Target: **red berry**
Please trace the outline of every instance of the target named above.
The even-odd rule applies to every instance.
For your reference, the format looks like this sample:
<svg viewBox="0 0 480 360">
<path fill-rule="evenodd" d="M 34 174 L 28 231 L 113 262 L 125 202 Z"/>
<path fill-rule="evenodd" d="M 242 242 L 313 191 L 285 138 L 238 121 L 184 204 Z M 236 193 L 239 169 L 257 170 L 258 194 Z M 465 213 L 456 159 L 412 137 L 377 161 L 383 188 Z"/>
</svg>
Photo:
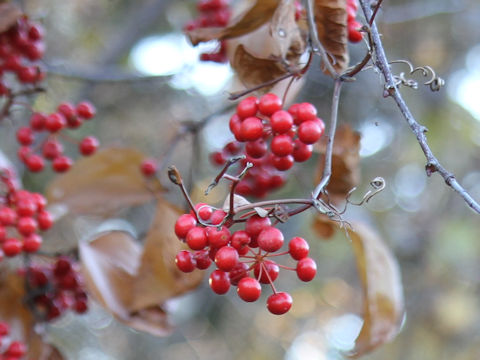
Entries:
<svg viewBox="0 0 480 360">
<path fill-rule="evenodd" d="M 76 313 L 81 314 L 85 313 L 88 309 L 88 304 L 86 300 L 77 300 L 75 303 L 74 308 Z"/>
<path fill-rule="evenodd" d="M 37 204 L 35 200 L 30 196 L 26 198 L 19 198 L 16 205 L 17 205 L 16 211 L 19 216 L 22 217 L 32 217 L 35 213 L 37 210 Z"/>
<path fill-rule="evenodd" d="M 313 147 L 311 144 L 307 144 L 303 143 L 300 139 L 296 139 L 293 144 L 293 157 L 296 162 L 303 162 L 307 160 L 311 157 L 313 151 Z"/>
<path fill-rule="evenodd" d="M 256 279 L 248 277 L 244 277 L 239 281 L 237 289 L 238 294 L 241 299 L 247 302 L 252 302 L 257 301 L 261 294 L 261 285 Z"/>
<path fill-rule="evenodd" d="M 257 159 L 263 157 L 267 152 L 268 148 L 267 144 L 264 139 L 261 138 L 255 141 L 250 141 L 246 143 L 245 150 L 247 155 L 255 159 Z"/>
<path fill-rule="evenodd" d="M 245 226 L 245 230 L 252 238 L 256 239 L 259 233 L 263 230 L 271 225 L 271 220 L 267 217 L 261 217 L 258 215 L 254 215 L 247 219 Z"/>
<path fill-rule="evenodd" d="M 42 210 L 46 207 L 47 203 L 47 201 L 45 197 L 41 194 L 39 193 L 30 193 L 31 197 L 36 204 L 37 205 L 37 209 L 38 211 Z"/>
<path fill-rule="evenodd" d="M 19 148 L 17 154 L 20 160 L 25 163 L 27 162 L 27 158 L 31 155 L 32 151 L 33 150 L 29 147 L 27 146 L 23 146 Z"/>
<path fill-rule="evenodd" d="M 12 209 L 8 207 L 4 207 L 0 208 L 0 223 L 4 226 L 10 226 L 14 225 L 17 221 L 17 213 Z"/>
<path fill-rule="evenodd" d="M 294 121 L 292 116 L 289 112 L 282 110 L 276 112 L 272 115 L 270 120 L 272 129 L 275 133 L 282 134 L 289 132 L 291 129 Z"/>
<path fill-rule="evenodd" d="M 229 272 L 229 276 L 231 284 L 235 286 L 238 285 L 239 281 L 243 278 L 247 276 L 248 276 L 248 271 L 249 267 L 246 263 L 240 262 L 238 262 L 233 269 Z"/>
<path fill-rule="evenodd" d="M 187 272 L 185 273 L 192 272 L 195 268 L 195 260 L 190 252 L 185 250 L 182 250 L 176 255 L 175 262 L 177 266 L 182 272 Z"/>
<path fill-rule="evenodd" d="M 23 239 L 23 251 L 29 253 L 37 252 L 41 246 L 42 242 L 42 237 L 37 234 L 32 234 Z"/>
<path fill-rule="evenodd" d="M 186 236 L 186 242 L 189 247 L 193 250 L 201 250 L 205 248 L 208 244 L 207 236 L 204 228 L 198 227 L 193 227 L 193 228 L 189 230 Z"/>
<path fill-rule="evenodd" d="M 215 165 L 220 166 L 225 164 L 227 159 L 226 160 L 225 154 L 221 151 L 216 151 L 212 153 L 211 152 L 210 158 L 211 162 Z"/>
<path fill-rule="evenodd" d="M 8 323 L 2 321 L 1 323 L 0 321 L 0 337 L 4 336 L 9 334 L 10 330 L 10 327 Z"/>
<path fill-rule="evenodd" d="M 195 205 L 195 208 L 198 214 L 198 215 L 202 220 L 207 221 L 211 216 L 213 212 L 213 211 L 212 207 L 204 203 L 199 203 Z M 193 211 L 191 211 L 192 215 L 194 215 Z"/>
<path fill-rule="evenodd" d="M 242 100 L 237 106 L 237 111 L 236 111 L 239 117 L 243 119 L 250 117 L 252 117 L 256 115 L 258 108 L 257 102 L 257 98 L 252 96 L 253 97 L 248 97 Z"/>
<path fill-rule="evenodd" d="M 317 267 L 315 261 L 312 259 L 307 257 L 298 261 L 296 270 L 298 278 L 303 281 L 307 282 L 312 280 L 315 276 L 316 275 Z"/>
<path fill-rule="evenodd" d="M 249 234 L 245 231 L 239 230 L 233 233 L 231 237 L 231 244 L 237 251 L 242 249 L 246 247 L 251 242 L 251 238 Z"/>
<path fill-rule="evenodd" d="M 243 141 L 243 140 L 238 138 L 240 134 L 241 121 L 240 117 L 236 114 L 235 114 L 230 118 L 229 122 L 229 126 L 230 130 L 235 137 L 238 141 Z"/>
<path fill-rule="evenodd" d="M 48 115 L 45 122 L 45 128 L 50 132 L 54 133 L 59 131 L 65 127 L 66 125 L 66 120 L 64 116 L 58 113 L 53 113 L 49 115 Z"/>
<path fill-rule="evenodd" d="M 58 258 L 54 266 L 54 274 L 56 277 L 60 277 L 65 275 L 69 273 L 72 269 L 72 267 L 71 260 L 67 257 L 62 256 Z"/>
<path fill-rule="evenodd" d="M 182 214 L 177 220 L 175 224 L 175 233 L 179 239 L 184 239 L 186 236 L 189 230 L 195 227 L 197 223 L 196 217 L 190 214 Z"/>
<path fill-rule="evenodd" d="M 216 227 L 208 227 L 206 230 L 208 241 L 211 247 L 218 248 L 225 247 L 223 246 L 229 245 L 228 244 L 230 240 L 230 232 L 227 227 L 222 227 L 220 230 Z"/>
<path fill-rule="evenodd" d="M 5 355 L 14 358 L 19 358 L 23 357 L 26 353 L 27 349 L 25 344 L 19 341 L 13 341 L 9 346 L 4 354 Z"/>
<path fill-rule="evenodd" d="M 35 131 L 42 131 L 44 128 L 46 119 L 46 115 L 42 113 L 35 112 L 31 114 L 30 121 L 30 127 Z"/>
<path fill-rule="evenodd" d="M 349 22 L 347 27 L 348 29 L 348 40 L 351 42 L 355 43 L 360 42 L 363 38 L 363 34 L 358 30 L 362 28 L 362 24 L 355 20 L 354 20 L 350 22 Z"/>
<path fill-rule="evenodd" d="M 216 252 L 215 259 L 215 263 L 219 269 L 227 272 L 232 270 L 238 262 L 239 256 L 237 250 L 232 247 L 227 246 L 223 246 Z"/>
<path fill-rule="evenodd" d="M 281 157 L 286 156 L 292 154 L 293 150 L 293 144 L 292 140 L 290 136 L 285 134 L 283 135 L 277 135 L 273 137 L 271 144 L 271 149 L 273 153 L 277 156 Z"/>
<path fill-rule="evenodd" d="M 266 260 L 256 264 L 254 268 L 254 276 L 263 284 L 269 284 L 274 282 L 277 278 L 279 274 L 279 267 L 274 261 Z"/>
<path fill-rule="evenodd" d="M 67 119 L 75 116 L 75 109 L 74 105 L 68 102 L 63 102 L 57 107 L 57 111 L 63 115 Z"/>
<path fill-rule="evenodd" d="M 309 247 L 308 242 L 304 239 L 300 237 L 295 237 L 290 240 L 289 245 L 289 252 L 292 258 L 296 260 L 300 260 L 308 256 L 309 251 Z"/>
<path fill-rule="evenodd" d="M 26 158 L 26 165 L 29 170 L 33 172 L 39 172 L 43 170 L 44 166 L 44 161 L 42 157 L 36 154 L 32 154 Z"/>
<path fill-rule="evenodd" d="M 69 170 L 73 163 L 73 162 L 69 157 L 61 155 L 63 156 L 61 156 L 56 157 L 53 161 L 52 166 L 53 170 L 60 173 L 65 172 Z"/>
<path fill-rule="evenodd" d="M 219 225 L 217 224 L 223 223 L 222 222 L 227 214 L 222 210 L 215 210 L 212 214 L 210 221 L 213 225 Z"/>
<path fill-rule="evenodd" d="M 43 231 L 47 230 L 51 228 L 53 224 L 53 219 L 50 213 L 46 211 L 42 210 L 37 214 L 37 218 L 38 226 Z"/>
<path fill-rule="evenodd" d="M 322 135 L 324 131 L 321 127 L 318 122 L 314 121 L 306 121 L 299 125 L 298 132 L 298 137 L 303 143 L 308 144 L 312 144 L 319 140 Z"/>
<path fill-rule="evenodd" d="M 147 177 L 151 177 L 152 176 L 156 173 L 157 169 L 157 164 L 155 160 L 153 159 L 147 159 L 143 161 L 142 160 L 141 166 L 140 168 L 143 175 Z"/>
<path fill-rule="evenodd" d="M 232 141 L 228 143 L 224 146 L 225 153 L 226 152 L 231 155 L 236 155 L 240 153 L 241 149 L 241 145 L 239 142 L 235 141 Z"/>
<path fill-rule="evenodd" d="M 195 262 L 197 268 L 203 270 L 208 268 L 212 262 L 212 260 L 210 259 L 208 251 L 204 249 L 205 250 L 200 250 L 195 252 L 193 255 Z"/>
<path fill-rule="evenodd" d="M 258 104 L 258 108 L 261 113 L 265 115 L 270 116 L 271 115 L 277 111 L 281 110 L 282 106 L 282 100 L 276 95 L 272 93 L 267 93 L 261 97 Z"/>
<path fill-rule="evenodd" d="M 2 249 L 4 253 L 7 257 L 12 257 L 17 255 L 21 252 L 22 248 L 22 244 L 18 239 L 14 238 L 8 238 L 2 245 Z"/>
<path fill-rule="evenodd" d="M 214 270 L 211 274 L 209 278 L 209 285 L 214 292 L 221 295 L 227 293 L 230 287 L 230 279 L 228 273 L 220 270 Z"/>
<path fill-rule="evenodd" d="M 283 233 L 279 229 L 272 227 L 268 227 L 261 231 L 257 238 L 257 242 L 260 248 L 268 252 L 274 252 L 280 249 L 283 245 L 284 240 Z"/>
<path fill-rule="evenodd" d="M 293 166 L 294 162 L 294 159 L 292 155 L 288 155 L 283 157 L 273 156 L 271 161 L 273 165 L 277 170 L 281 171 L 285 171 L 289 169 Z"/>
<path fill-rule="evenodd" d="M 261 138 L 263 134 L 263 126 L 262 122 L 259 118 L 255 117 L 248 117 L 241 123 L 240 130 L 240 137 L 245 141 L 254 141 Z"/>
<path fill-rule="evenodd" d="M 44 31 L 42 26 L 39 24 L 35 24 L 31 23 L 28 32 L 28 36 L 30 40 L 37 41 L 42 39 L 44 35 Z"/>
<path fill-rule="evenodd" d="M 45 158 L 51 160 L 55 159 L 63 153 L 63 148 L 62 144 L 54 139 L 50 140 L 48 140 L 43 144 L 42 149 L 42 153 Z"/>
<path fill-rule="evenodd" d="M 20 82 L 25 83 L 33 83 L 37 81 L 37 76 L 38 72 L 37 67 L 31 66 L 25 66 L 17 70 L 17 76 Z"/>
<path fill-rule="evenodd" d="M 304 122 L 304 121 L 313 120 L 316 118 L 317 112 L 316 108 L 311 104 L 309 103 L 302 103 L 298 105 L 297 114 L 297 119 L 296 117 L 297 122 L 295 122 L 297 125 Z"/>
<path fill-rule="evenodd" d="M 24 236 L 28 236 L 36 231 L 38 226 L 37 221 L 31 217 L 20 217 L 18 220 L 17 225 L 17 229 L 20 234 Z"/>
<path fill-rule="evenodd" d="M 80 142 L 79 146 L 79 150 L 82 155 L 87 156 L 93 154 L 97 149 L 99 145 L 99 142 L 95 137 L 91 136 L 87 136 Z"/>
<path fill-rule="evenodd" d="M 17 131 L 16 135 L 17 137 L 18 142 L 22 145 L 27 146 L 32 144 L 34 140 L 33 130 L 29 127 L 20 127 Z"/>
<path fill-rule="evenodd" d="M 96 113 L 95 107 L 89 102 L 84 101 L 79 103 L 76 108 L 77 115 L 87 120 L 88 120 L 94 117 Z"/>
<path fill-rule="evenodd" d="M 272 314 L 279 315 L 283 314 L 289 311 L 292 305 L 293 300 L 289 294 L 285 292 L 278 292 L 268 297 L 267 302 L 267 308 Z"/>
</svg>

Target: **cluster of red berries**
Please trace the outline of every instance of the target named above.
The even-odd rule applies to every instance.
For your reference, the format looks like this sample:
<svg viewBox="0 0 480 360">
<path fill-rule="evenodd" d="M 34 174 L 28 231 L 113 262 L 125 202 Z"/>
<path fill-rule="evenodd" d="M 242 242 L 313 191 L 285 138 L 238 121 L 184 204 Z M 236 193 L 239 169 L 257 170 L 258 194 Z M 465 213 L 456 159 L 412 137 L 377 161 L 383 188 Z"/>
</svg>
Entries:
<svg viewBox="0 0 480 360">
<path fill-rule="evenodd" d="M 267 298 L 267 308 L 272 314 L 280 315 L 288 312 L 292 304 L 292 297 L 286 292 L 277 292 L 273 283 L 278 277 L 280 268 L 294 270 L 301 281 L 310 281 L 316 276 L 316 264 L 314 260 L 308 257 L 309 247 L 307 241 L 299 237 L 292 238 L 288 244 L 288 250 L 281 252 L 284 242 L 284 236 L 280 230 L 272 226 L 270 218 L 252 215 L 244 223 L 244 230 L 230 231 L 231 223 L 227 222 L 221 226 L 212 226 L 221 224 L 227 213 L 221 210 L 216 210 L 205 204 L 200 203 L 195 206 L 196 211 L 181 215 L 175 223 L 175 233 L 180 240 L 185 242 L 192 251 L 183 250 L 178 253 L 175 260 L 178 268 L 184 272 L 190 272 L 196 269 L 206 270 L 214 262 L 216 269 L 210 274 L 209 281 L 210 288 L 217 294 L 226 294 L 232 285 L 237 287 L 237 295 L 246 302 L 254 302 L 260 298 L 262 290 L 261 284 L 269 284 L 274 292 Z M 297 262 L 294 268 L 277 264 L 273 259 L 277 259 L 280 255 L 288 255 Z"/>
<path fill-rule="evenodd" d="M 20 17 L 15 24 L 6 31 L 0 34 L 0 96 L 7 95 L 10 93 L 11 89 L 4 81 L 3 75 L 7 73 L 11 73 L 15 74 L 18 81 L 24 84 L 34 84 L 44 79 L 45 73 L 35 62 L 41 59 L 44 53 L 43 30 L 40 25 L 30 22 L 27 17 Z"/>
<path fill-rule="evenodd" d="M 227 144 L 222 151 L 215 152 L 211 155 L 211 159 L 214 164 L 223 165 L 229 156 L 243 153 L 247 156 L 242 165 L 249 162 L 254 165 L 236 187 L 236 192 L 243 196 L 253 195 L 259 197 L 263 196 L 269 191 L 282 186 L 285 180 L 282 172 L 290 169 L 295 162 L 303 162 L 309 159 L 312 154 L 313 144 L 319 140 L 324 132 L 325 126 L 323 121 L 317 117 L 317 109 L 310 103 L 302 103 L 294 104 L 287 110 L 282 109 L 282 101 L 276 94 L 268 93 L 259 98 L 253 96 L 244 99 L 238 104 L 236 112 L 231 118 L 229 123 L 230 129 L 237 141 Z M 239 143 L 245 144 L 243 149 Z"/>
<path fill-rule="evenodd" d="M 45 159 L 52 161 L 52 169 L 56 172 L 66 172 L 72 165 L 74 160 L 62 154 L 64 150 L 60 138 L 67 135 L 62 134 L 62 130 L 79 128 L 86 120 L 92 119 L 95 115 L 95 109 L 91 103 L 84 101 L 75 106 L 67 102 L 63 102 L 58 106 L 57 111 L 49 115 L 38 112 L 34 112 L 31 116 L 29 126 L 20 127 L 17 131 L 16 135 L 18 143 L 23 146 L 19 147 L 18 156 L 30 171 L 35 172 L 41 172 L 45 167 Z M 97 150 L 99 143 L 95 137 L 91 136 L 87 136 L 78 143 L 78 149 L 80 153 L 85 156 L 91 155 Z M 46 137 L 34 148 L 32 148 L 36 137 L 43 132 L 47 132 Z"/>
<path fill-rule="evenodd" d="M 87 295 L 84 289 L 83 280 L 80 275 L 79 270 L 70 258 L 62 256 L 57 259 L 56 262 L 50 265 L 34 265 L 30 266 L 26 269 L 25 273 L 32 298 L 30 299 L 37 312 L 43 316 L 45 320 L 51 320 L 58 317 L 67 310 L 70 309 L 80 314 L 84 313 L 88 310 Z"/>
<path fill-rule="evenodd" d="M 231 11 L 229 7 L 229 0 L 200 0 L 197 4 L 197 9 L 199 13 L 198 17 L 194 20 L 190 21 L 184 28 L 187 32 L 198 28 L 217 27 L 225 27 L 230 19 L 231 15 Z M 227 62 L 226 45 L 225 41 L 220 41 L 219 49 L 212 53 L 203 53 L 199 56 L 202 61 L 211 61 L 220 63 Z"/>
<path fill-rule="evenodd" d="M 7 189 L 6 194 L 0 198 L 0 232 L 1 256 L 14 257 L 22 252 L 29 253 L 33 253 L 38 251 L 42 243 L 42 238 L 38 232 L 48 230 L 53 224 L 53 219 L 49 212 L 45 210 L 46 200 L 43 195 L 36 193 L 32 193 L 25 190 L 16 190 L 8 176 L 2 174 L 0 178 Z"/>
<path fill-rule="evenodd" d="M 347 0 L 347 18 L 348 40 L 351 42 L 356 43 L 361 41 L 363 37 L 363 33 L 358 30 L 362 28 L 362 24 L 356 20 L 357 11 L 358 9 L 358 5 L 357 0 Z"/>
<path fill-rule="evenodd" d="M 4 322 L 0 322 L 0 360 L 18 360 L 22 359 L 27 352 L 27 346 L 23 342 L 19 341 L 12 341 L 9 335 L 10 331 L 10 327 L 8 323 Z"/>
</svg>

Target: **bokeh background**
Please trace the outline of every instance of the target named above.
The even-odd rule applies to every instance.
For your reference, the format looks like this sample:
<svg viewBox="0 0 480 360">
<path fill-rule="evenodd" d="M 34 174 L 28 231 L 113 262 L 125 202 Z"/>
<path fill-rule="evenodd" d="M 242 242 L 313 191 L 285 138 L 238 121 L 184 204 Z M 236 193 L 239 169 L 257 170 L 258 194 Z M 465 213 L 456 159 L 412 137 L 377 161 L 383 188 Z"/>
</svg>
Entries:
<svg viewBox="0 0 480 360">
<path fill-rule="evenodd" d="M 397 257 L 402 274 L 407 314 L 400 333 L 394 341 L 379 348 L 364 359 L 447 359 L 472 360 L 480 358 L 480 218 L 437 176 L 427 177 L 424 170 L 425 160 L 416 141 L 392 100 L 383 98 L 383 78 L 371 68 L 358 74 L 357 82 L 345 84 L 340 104 L 339 122 L 348 124 L 361 133 L 361 191 L 367 190 L 369 180 L 377 176 L 385 178 L 388 187 L 365 206 L 347 210 L 346 220 L 359 220 L 375 228 Z M 94 132 L 104 145 L 121 145 L 135 147 L 152 156 L 159 156 L 164 152 L 180 121 L 197 121 L 229 105 L 227 92 L 234 76 L 228 65 L 197 62 L 199 50 L 191 48 L 182 34 L 182 26 L 195 15 L 195 1 L 155 0 L 126 1 L 122 0 L 18 1 L 31 17 L 45 25 L 47 47 L 45 65 L 48 70 L 48 92 L 34 99 L 33 107 L 51 112 L 60 100 L 90 99 L 98 109 L 97 120 L 85 126 L 85 134 Z M 210 359 L 329 359 L 342 359 L 341 351 L 350 350 L 361 326 L 361 295 L 352 248 L 341 233 L 326 242 L 312 230 L 312 212 L 290 220 L 283 228 L 286 239 L 298 234 L 308 239 L 319 268 L 317 278 L 310 284 L 299 283 L 294 274 L 282 274 L 278 287 L 291 292 L 295 302 L 292 311 L 281 317 L 270 315 L 265 307 L 265 295 L 255 304 L 243 303 L 232 291 L 226 296 L 214 296 L 205 281 L 199 289 L 165 304 L 176 330 L 169 337 L 159 338 L 133 330 L 121 324 L 94 303 L 87 316 L 68 315 L 49 326 L 49 339 L 70 359 Z M 418 89 L 403 88 L 402 93 L 416 118 L 429 129 L 428 138 L 434 153 L 476 199 L 480 199 L 480 5 L 477 0 L 394 0 L 385 2 L 377 18 L 389 60 L 407 59 L 417 66 L 430 65 L 446 82 L 446 86 L 433 94 L 417 74 Z M 223 146 L 229 138 L 227 124 L 230 112 L 215 117 L 199 135 L 197 145 L 190 137 L 180 142 L 170 161 L 187 171 L 193 162 L 193 192 L 198 194 L 216 173 L 208 161 L 208 153 Z M 124 210 L 115 219 L 72 218 L 62 220 L 46 243 L 51 249 L 71 246 L 96 232 L 108 229 L 125 229 L 141 236 L 147 229 L 153 214 L 153 205 Z M 332 83 L 314 62 L 296 99 L 315 103 L 321 117 L 329 118 Z M 274 197 L 301 195 L 313 187 L 314 159 L 291 179 L 285 189 Z M 14 128 L 2 126 L 0 136 L 2 152 L 15 160 Z M 24 177 L 24 185 L 41 191 L 53 176 L 48 173 Z M 363 58 L 366 48 L 362 45 L 351 45 L 352 64 Z M 209 197 L 209 203 L 221 203 L 225 193 L 220 189 Z M 397 64 L 392 66 L 396 73 L 409 72 L 405 65 Z M 171 199 L 181 205 L 182 201 L 174 189 Z M 19 123 L 26 117 L 18 112 Z"/>
</svg>

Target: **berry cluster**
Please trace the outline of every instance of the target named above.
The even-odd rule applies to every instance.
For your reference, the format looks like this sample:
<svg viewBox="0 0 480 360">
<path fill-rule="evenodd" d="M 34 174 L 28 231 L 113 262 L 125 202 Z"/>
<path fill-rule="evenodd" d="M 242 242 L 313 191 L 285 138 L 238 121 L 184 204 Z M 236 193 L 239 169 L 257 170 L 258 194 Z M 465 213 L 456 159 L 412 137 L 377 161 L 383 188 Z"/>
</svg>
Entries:
<svg viewBox="0 0 480 360">
<path fill-rule="evenodd" d="M 61 132 L 65 129 L 75 129 L 80 127 L 84 121 L 92 119 L 95 115 L 95 108 L 88 102 L 81 102 L 75 106 L 67 102 L 63 102 L 58 107 L 56 112 L 48 115 L 39 112 L 35 112 L 31 115 L 29 126 L 20 127 L 17 131 L 16 135 L 18 143 L 23 146 L 19 147 L 18 155 L 21 161 L 25 163 L 26 167 L 33 172 L 39 172 L 43 170 L 45 166 L 45 159 L 51 161 L 53 170 L 60 173 L 69 170 L 73 163 L 73 159 L 62 154 L 64 150 L 60 139 L 62 136 L 72 141 Z M 92 136 L 88 136 L 77 142 L 80 154 L 87 156 L 93 154 L 99 146 L 98 140 Z M 36 137 L 43 132 L 47 132 L 46 136 L 42 140 L 36 147 L 32 148 Z"/>
<path fill-rule="evenodd" d="M 217 294 L 226 294 L 232 285 L 237 287 L 237 295 L 246 302 L 253 302 L 259 299 L 262 291 L 261 284 L 269 284 L 274 292 L 267 298 L 267 308 L 272 313 L 278 315 L 288 312 L 292 304 L 292 297 L 287 292 L 277 292 L 273 283 L 278 277 L 280 268 L 294 270 L 301 281 L 311 281 L 316 275 L 316 264 L 314 260 L 308 257 L 309 247 L 307 241 L 299 237 L 292 238 L 289 242 L 287 251 L 280 251 L 284 244 L 284 237 L 281 231 L 273 226 L 269 218 L 252 215 L 244 222 L 244 229 L 231 232 L 230 228 L 232 224 L 227 221 L 223 226 L 212 226 L 221 225 L 227 213 L 221 210 L 216 210 L 205 204 L 200 203 L 195 206 L 195 211 L 180 216 L 175 224 L 175 233 L 180 240 L 185 242 L 192 251 L 183 250 L 178 253 L 175 260 L 178 268 L 184 272 L 190 272 L 196 269 L 206 270 L 214 262 L 216 269 L 210 274 L 209 281 L 210 288 Z M 295 268 L 284 266 L 273 260 L 283 255 L 290 255 L 297 263 Z"/>
<path fill-rule="evenodd" d="M 229 0 L 200 0 L 197 4 L 197 10 L 199 11 L 199 15 L 196 19 L 189 22 L 185 27 L 186 32 L 199 28 L 216 27 L 225 27 L 230 19 L 231 15 L 231 11 L 229 8 Z M 203 53 L 199 56 L 202 61 L 211 61 L 220 63 L 227 62 L 226 45 L 225 41 L 220 41 L 220 46 L 214 53 Z"/>
<path fill-rule="evenodd" d="M 80 314 L 84 313 L 88 310 L 87 295 L 83 288 L 83 280 L 81 277 L 76 265 L 72 263 L 72 260 L 66 257 L 59 257 L 56 262 L 50 265 L 34 265 L 30 266 L 26 269 L 26 273 L 29 291 L 32 296 L 30 303 L 35 307 L 35 311 L 46 320 L 51 320 L 58 317 L 67 310 L 70 309 Z"/>
<path fill-rule="evenodd" d="M 38 232 L 48 230 L 53 224 L 53 219 L 49 212 L 45 210 L 46 200 L 41 194 L 16 189 L 7 173 L 0 173 L 0 180 L 6 189 L 6 193 L 0 197 L 0 232 L 1 256 L 14 257 L 22 252 L 29 253 L 37 252 L 42 243 L 42 238 Z"/>
<path fill-rule="evenodd" d="M 230 129 L 237 141 L 227 144 L 222 151 L 215 152 L 211 155 L 211 159 L 214 164 L 223 165 L 228 157 L 242 153 L 246 154 L 246 159 L 242 163 L 243 167 L 248 161 L 254 165 L 242 179 L 236 189 L 237 193 L 244 196 L 253 195 L 261 198 L 269 191 L 277 188 L 283 184 L 285 180 L 283 172 L 290 169 L 295 162 L 304 162 L 312 156 L 312 145 L 320 139 L 324 132 L 325 126 L 322 120 L 318 118 L 316 109 L 311 103 L 302 103 L 294 104 L 287 110 L 282 109 L 282 101 L 276 94 L 268 93 L 258 99 L 252 96 L 244 99 L 238 104 L 236 112 L 231 118 L 229 123 Z"/>
<path fill-rule="evenodd" d="M 43 30 L 40 25 L 30 22 L 28 18 L 24 16 L 18 19 L 15 25 L 11 27 L 6 31 L 0 34 L 0 96 L 10 95 L 12 89 L 5 83 L 4 74 L 11 73 L 15 74 L 19 82 L 23 84 L 34 84 L 44 79 L 45 74 L 35 62 L 41 59 L 44 53 Z"/>
<path fill-rule="evenodd" d="M 10 331 L 10 327 L 8 323 L 4 322 L 0 322 L 0 359 L 5 360 L 18 360 L 22 359 L 27 352 L 27 346 L 23 342 L 19 341 L 12 341 L 9 335 Z"/>
<path fill-rule="evenodd" d="M 347 18 L 348 40 L 351 42 L 356 43 L 361 41 L 364 35 L 359 30 L 363 25 L 357 21 L 356 18 L 358 7 L 357 0 L 347 0 Z"/>
</svg>

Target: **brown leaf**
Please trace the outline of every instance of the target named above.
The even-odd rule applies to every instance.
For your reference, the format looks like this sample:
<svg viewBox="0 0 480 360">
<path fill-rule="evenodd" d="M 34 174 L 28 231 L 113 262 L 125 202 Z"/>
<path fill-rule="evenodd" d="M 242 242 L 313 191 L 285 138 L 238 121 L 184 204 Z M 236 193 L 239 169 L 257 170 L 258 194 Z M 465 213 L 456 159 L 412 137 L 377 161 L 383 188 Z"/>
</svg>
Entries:
<svg viewBox="0 0 480 360">
<path fill-rule="evenodd" d="M 332 56 L 335 61 L 334 67 L 337 72 L 342 72 L 347 68 L 349 60 L 348 49 L 348 36 L 347 23 L 346 0 L 315 0 L 314 5 L 314 15 L 319 39 L 327 52 Z M 329 72 L 323 71 L 327 74 Z"/>
<path fill-rule="evenodd" d="M 198 28 L 194 30 L 186 32 L 192 44 L 196 45 L 201 42 L 209 41 L 214 39 L 221 40 L 229 39 L 241 36 L 249 33 L 255 30 L 270 20 L 279 4 L 281 0 L 257 0 L 250 9 L 245 12 L 232 21 L 230 25 L 224 28 Z"/>
<path fill-rule="evenodd" d="M 0 3 L 0 33 L 1 33 L 7 30 L 16 23 L 17 20 L 22 16 L 22 12 L 20 8 L 16 4 L 9 2 Z"/>
<path fill-rule="evenodd" d="M 398 263 L 388 247 L 384 243 L 377 233 L 362 223 L 355 223 L 349 233 L 356 258 L 358 271 L 363 290 L 364 306 L 364 323 L 355 343 L 355 347 L 349 356 L 355 358 L 373 350 L 384 343 L 392 340 L 398 332 L 404 315 L 404 306 L 403 291 Z"/>
<path fill-rule="evenodd" d="M 174 225 L 176 220 L 183 212 L 164 201 L 159 201 L 157 205 L 156 214 L 151 227 L 146 237 L 143 252 L 141 256 L 138 272 L 134 280 L 132 291 L 138 295 L 133 298 L 130 310 L 135 311 L 142 309 L 149 308 L 156 304 L 161 304 L 170 298 L 184 293 L 198 286 L 203 276 L 203 272 L 197 271 L 186 274 L 178 270 L 174 260 L 177 253 L 186 247 L 178 239 L 174 232 Z"/>
<path fill-rule="evenodd" d="M 357 186 L 360 180 L 359 156 L 360 144 L 360 134 L 352 130 L 348 124 L 344 124 L 337 129 L 334 141 L 332 157 L 332 173 L 330 181 L 327 186 L 327 190 L 334 200 L 340 200 L 344 199 L 348 193 L 353 187 Z M 316 178 L 318 183 L 322 177 L 325 159 L 326 143 L 326 137 L 324 137 L 318 145 L 318 149 L 320 153 L 319 160 L 319 165 Z"/>
<path fill-rule="evenodd" d="M 49 185 L 46 191 L 46 195 L 49 203 L 60 203 L 67 206 L 69 211 L 79 214 L 91 214 L 105 216 L 129 206 L 138 205 L 149 201 L 153 199 L 152 191 L 150 191 L 144 178 L 139 169 L 141 164 L 145 157 L 142 153 L 134 149 L 126 148 L 107 148 L 100 151 L 92 156 L 78 160 L 66 174 L 56 177 Z M 149 184 L 153 191 L 162 189 L 158 183 Z"/>
</svg>

